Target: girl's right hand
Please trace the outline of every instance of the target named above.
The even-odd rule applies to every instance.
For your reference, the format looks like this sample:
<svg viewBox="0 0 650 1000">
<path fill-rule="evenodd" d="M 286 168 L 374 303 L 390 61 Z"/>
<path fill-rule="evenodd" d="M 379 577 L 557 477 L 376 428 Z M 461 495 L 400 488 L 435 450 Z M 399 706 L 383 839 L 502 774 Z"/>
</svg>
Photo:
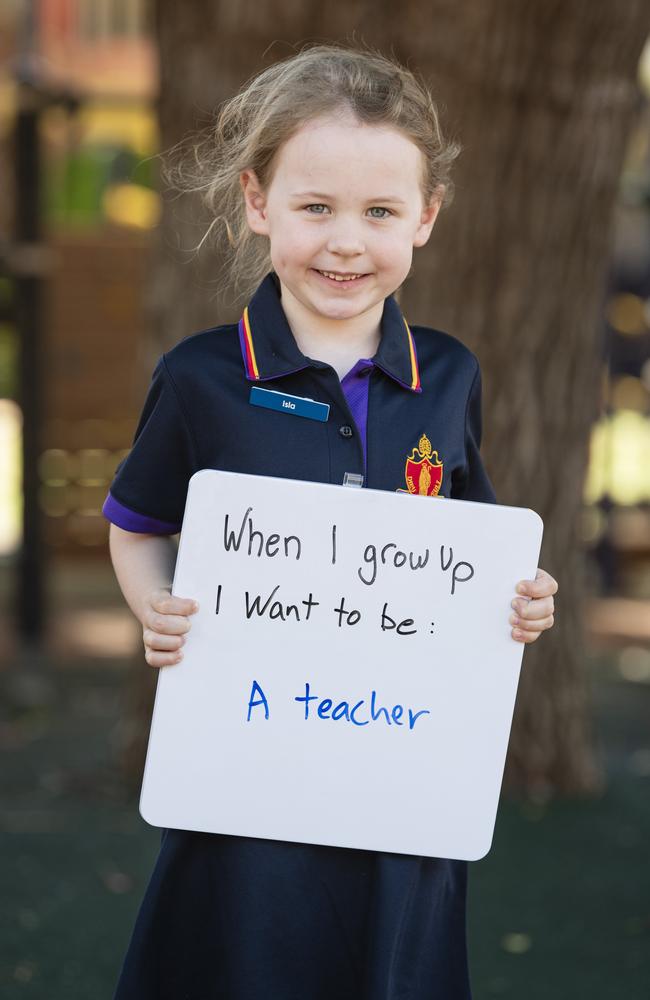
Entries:
<svg viewBox="0 0 650 1000">
<path fill-rule="evenodd" d="M 153 667 L 160 667 L 177 663 L 183 658 L 181 647 L 185 642 L 185 635 L 191 627 L 189 616 L 198 610 L 198 603 L 192 599 L 186 599 L 171 595 L 171 588 L 162 588 L 153 591 L 145 600 L 145 610 L 142 621 L 146 663 Z"/>
</svg>

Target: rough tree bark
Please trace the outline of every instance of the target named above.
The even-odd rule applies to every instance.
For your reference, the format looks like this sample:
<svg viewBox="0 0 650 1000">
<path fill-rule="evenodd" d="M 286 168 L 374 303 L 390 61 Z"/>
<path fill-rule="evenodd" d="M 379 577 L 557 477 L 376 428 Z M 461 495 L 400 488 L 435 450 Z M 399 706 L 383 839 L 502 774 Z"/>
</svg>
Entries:
<svg viewBox="0 0 650 1000">
<path fill-rule="evenodd" d="M 415 272 L 406 285 L 401 301 L 408 319 L 451 331 L 478 353 L 484 370 L 485 458 L 501 502 L 534 507 L 547 523 L 541 564 L 559 579 L 562 589 L 555 630 L 526 653 L 506 771 L 506 787 L 537 795 L 593 792 L 601 779 L 591 746 L 585 690 L 581 605 L 586 584 L 577 531 L 590 428 L 597 411 L 600 364 L 598 331 L 613 206 L 626 142 L 638 100 L 635 81 L 639 55 L 650 28 L 650 8 L 644 0 L 615 4 L 608 0 L 404 0 L 398 5 L 380 0 L 323 5 L 307 0 L 239 0 L 230 3 L 157 0 L 156 17 L 162 72 L 160 112 L 162 146 L 167 149 L 260 67 L 291 53 L 293 45 L 307 41 L 364 41 L 394 54 L 423 73 L 443 107 L 446 126 L 465 146 L 456 171 L 457 199 L 438 221 L 429 247 L 417 256 Z M 214 296 L 215 264 L 204 254 L 196 261 L 176 249 L 197 243 L 199 211 L 185 200 L 167 201 L 163 216 L 161 245 L 150 296 L 157 338 L 150 358 L 191 331 L 236 317 L 239 307 Z"/>
</svg>

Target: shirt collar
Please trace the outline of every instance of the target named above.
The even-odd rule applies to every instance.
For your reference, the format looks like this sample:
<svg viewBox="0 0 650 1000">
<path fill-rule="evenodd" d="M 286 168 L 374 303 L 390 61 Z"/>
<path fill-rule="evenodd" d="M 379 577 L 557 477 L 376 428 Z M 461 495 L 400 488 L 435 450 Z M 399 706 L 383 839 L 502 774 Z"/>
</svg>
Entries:
<svg viewBox="0 0 650 1000">
<path fill-rule="evenodd" d="M 239 323 L 240 344 L 247 378 L 252 381 L 267 381 L 311 366 L 320 367 L 322 363 L 309 359 L 299 350 L 281 305 L 279 280 L 272 270 L 265 277 L 253 295 Z M 415 392 L 421 392 L 418 364 L 413 335 L 393 295 L 386 297 L 381 322 L 381 338 L 378 350 L 372 361 L 379 368 L 405 388 Z"/>
</svg>

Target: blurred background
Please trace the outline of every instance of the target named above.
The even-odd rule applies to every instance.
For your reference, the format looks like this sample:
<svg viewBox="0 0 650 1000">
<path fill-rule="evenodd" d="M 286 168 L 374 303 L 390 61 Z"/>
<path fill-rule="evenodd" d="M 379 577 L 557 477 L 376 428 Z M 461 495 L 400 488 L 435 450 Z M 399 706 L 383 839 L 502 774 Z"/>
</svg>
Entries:
<svg viewBox="0 0 650 1000">
<path fill-rule="evenodd" d="M 3 998 L 110 998 L 159 841 L 159 833 L 139 819 L 137 798 L 155 678 L 142 657 L 141 629 L 127 608 L 113 575 L 101 509 L 117 464 L 129 448 L 156 356 L 191 329 L 164 330 L 161 275 L 175 251 L 159 188 L 157 154 L 170 137 L 161 135 L 161 114 L 187 79 L 173 64 L 165 2 L 155 7 L 144 0 L 4 0 L 0 12 L 0 689 L 1 798 L 0 991 Z M 485 860 L 471 866 L 470 949 L 475 997 L 637 999 L 650 997 L 650 190 L 650 26 L 639 16 L 624 56 L 633 97 L 607 110 L 626 119 L 612 153 L 616 180 L 601 233 L 603 266 L 593 279 L 589 300 L 571 303 L 588 318 L 589 335 L 580 345 L 579 366 L 596 372 L 583 465 L 568 465 L 560 448 L 554 451 L 558 477 L 574 483 L 579 511 L 574 538 L 582 574 L 569 585 L 584 631 L 572 636 L 583 691 L 575 712 L 584 733 L 578 753 L 589 758 L 589 780 L 563 780 L 558 766 L 532 780 L 533 767 L 520 768 L 500 807 L 493 849 Z M 258 67 L 290 53 L 250 33 L 253 14 L 246 4 L 239 29 L 249 62 L 229 56 L 225 78 L 186 112 L 193 123 Z M 356 27 L 351 20 L 330 35 L 322 24 L 281 31 L 282 41 L 341 40 Z M 190 295 L 202 299 L 207 314 L 224 315 L 209 283 L 184 271 Z M 540 508 L 550 531 L 563 515 L 536 506 L 534 487 L 508 501 Z M 575 358 L 569 328 L 554 331 L 553 352 Z M 541 562 L 563 584 L 561 559 Z M 572 299 L 570 282 L 544 294 Z M 400 58 L 409 58 L 408 34 L 395 47 Z M 452 121 L 462 141 L 466 132 L 458 108 Z M 497 17 L 480 31 L 504 31 Z M 510 10 L 511 3 L 491 0 L 490 9 Z M 540 65 L 553 54 L 539 42 Z M 446 223 L 453 240 L 455 203 Z M 202 3 L 189 3 L 199 25 Z M 568 220 L 564 240 L 578 239 Z M 469 196 L 460 184 L 457 201 Z"/>
</svg>

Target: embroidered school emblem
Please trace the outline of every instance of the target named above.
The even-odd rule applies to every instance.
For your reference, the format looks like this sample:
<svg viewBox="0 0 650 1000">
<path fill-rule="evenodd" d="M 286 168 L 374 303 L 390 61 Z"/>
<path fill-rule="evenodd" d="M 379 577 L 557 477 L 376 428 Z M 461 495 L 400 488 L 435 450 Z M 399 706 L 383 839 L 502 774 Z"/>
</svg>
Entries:
<svg viewBox="0 0 650 1000">
<path fill-rule="evenodd" d="M 439 460 L 437 451 L 433 450 L 430 441 L 424 433 L 420 439 L 417 446 L 406 460 L 405 469 L 405 476 L 407 489 L 399 489 L 398 492 L 407 492 L 413 494 L 428 496 L 437 496 L 442 485 L 443 471 L 443 464 Z"/>
</svg>

